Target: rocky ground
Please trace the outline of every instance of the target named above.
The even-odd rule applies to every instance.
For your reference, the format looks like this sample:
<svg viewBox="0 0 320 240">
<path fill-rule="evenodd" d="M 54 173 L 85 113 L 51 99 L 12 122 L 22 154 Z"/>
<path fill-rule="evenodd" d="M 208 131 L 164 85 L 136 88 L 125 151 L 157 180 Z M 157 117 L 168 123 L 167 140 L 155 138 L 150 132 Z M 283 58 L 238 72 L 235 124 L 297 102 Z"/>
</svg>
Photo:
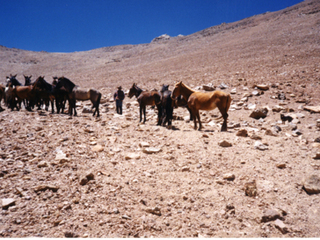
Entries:
<svg viewBox="0 0 320 240">
<path fill-rule="evenodd" d="M 202 113 L 203 131 L 193 131 L 193 123 L 188 121 L 188 110 L 181 108 L 175 109 L 175 119 L 171 128 L 156 126 L 156 114 L 151 107 L 147 113 L 148 121 L 144 124 L 139 124 L 138 106 L 135 100 L 126 99 L 123 116 L 115 114 L 114 103 L 108 101 L 102 105 L 102 117 L 96 119 L 89 113 L 81 113 L 84 104 L 78 104 L 79 116 L 71 118 L 67 115 L 50 114 L 44 111 L 30 112 L 23 110 L 16 112 L 5 111 L 0 114 L 1 154 L 1 199 L 13 201 L 2 207 L 2 221 L 0 233 L 3 237 L 61 237 L 68 236 L 91 237 L 279 237 L 318 237 L 320 217 L 319 210 L 319 195 L 307 193 L 304 180 L 315 173 L 319 179 L 319 114 L 311 114 L 308 110 L 290 108 L 292 101 L 275 99 L 277 88 L 271 88 L 258 97 L 251 94 L 262 91 L 244 87 L 232 92 L 234 100 L 249 95 L 247 102 L 231 105 L 228 132 L 220 132 L 220 124 L 214 120 L 219 115 L 217 110 Z M 250 116 L 254 109 L 268 108 L 267 117 L 256 120 Z M 292 121 L 283 123 L 280 118 L 280 112 L 293 117 Z M 258 105 L 260 101 L 268 101 L 268 105 Z"/>
<path fill-rule="evenodd" d="M 17 78 L 22 82 L 22 74 L 37 76 L 45 75 L 48 82 L 53 75 L 64 75 L 83 87 L 94 86 L 102 92 L 101 117 L 97 119 L 87 112 L 90 102 L 77 103 L 78 117 L 70 117 L 66 114 L 51 114 L 44 110 L 29 112 L 24 109 L 17 111 L 6 110 L 0 113 L 0 199 L 1 203 L 0 236 L 7 237 L 319 237 L 320 227 L 319 203 L 320 151 L 320 126 L 319 103 L 320 63 L 319 25 L 320 3 L 316 1 L 305 1 L 298 5 L 278 12 L 259 15 L 234 23 L 216 26 L 191 35 L 143 45 L 110 47 L 86 52 L 66 53 L 31 52 L 0 47 L 0 75 L 2 83 L 9 74 L 18 74 Z M 180 108 L 174 110 L 173 128 L 156 126 L 156 111 L 148 107 L 146 124 L 139 124 L 137 99 L 125 97 L 123 115 L 116 114 L 112 94 L 120 83 L 127 92 L 134 81 L 143 89 L 160 88 L 162 84 L 170 84 L 171 91 L 174 83 L 181 80 L 193 88 L 204 92 L 204 87 L 213 87 L 230 93 L 233 100 L 229 113 L 228 132 L 220 132 L 219 111 L 201 112 L 203 131 L 194 130 L 186 109 Z"/>
</svg>

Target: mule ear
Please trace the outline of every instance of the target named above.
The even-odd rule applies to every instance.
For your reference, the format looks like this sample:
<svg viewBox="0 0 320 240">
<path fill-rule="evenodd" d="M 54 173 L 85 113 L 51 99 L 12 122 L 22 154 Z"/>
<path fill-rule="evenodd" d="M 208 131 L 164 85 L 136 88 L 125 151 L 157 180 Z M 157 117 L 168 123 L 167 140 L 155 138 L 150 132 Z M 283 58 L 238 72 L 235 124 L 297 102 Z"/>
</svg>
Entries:
<svg viewBox="0 0 320 240">
<path fill-rule="evenodd" d="M 32 75 L 30 75 L 30 80 L 32 77 Z"/>
<path fill-rule="evenodd" d="M 18 76 L 17 75 L 17 74 L 13 76 L 14 77 Z"/>
</svg>

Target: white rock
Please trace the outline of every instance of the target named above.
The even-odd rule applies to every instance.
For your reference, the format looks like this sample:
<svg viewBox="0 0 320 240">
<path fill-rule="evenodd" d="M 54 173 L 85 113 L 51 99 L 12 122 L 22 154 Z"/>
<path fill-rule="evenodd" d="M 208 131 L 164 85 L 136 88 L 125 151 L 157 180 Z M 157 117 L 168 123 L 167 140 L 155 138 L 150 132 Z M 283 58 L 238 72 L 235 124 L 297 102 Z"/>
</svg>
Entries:
<svg viewBox="0 0 320 240">
<path fill-rule="evenodd" d="M 99 145 L 96 145 L 90 149 L 93 151 L 96 152 L 102 152 L 104 149 L 104 147 L 98 144 Z"/>
<path fill-rule="evenodd" d="M 285 110 L 285 108 L 281 106 L 277 105 L 275 105 L 272 109 L 273 112 L 279 112 L 283 110 Z"/>
<path fill-rule="evenodd" d="M 284 234 L 288 232 L 288 228 L 287 227 L 281 220 L 277 219 L 274 221 L 274 224 L 276 228 L 277 228 Z"/>
<path fill-rule="evenodd" d="M 260 150 L 265 151 L 263 150 L 268 150 L 268 146 L 264 145 L 261 141 L 256 141 L 254 144 L 254 148 Z"/>
<path fill-rule="evenodd" d="M 261 90 L 268 90 L 269 88 L 269 86 L 265 84 L 260 84 L 255 86 L 257 87 L 257 88 Z"/>
<path fill-rule="evenodd" d="M 12 198 L 5 198 L 7 199 L 2 199 L 2 208 L 7 208 L 12 205 L 14 205 L 16 200 Z"/>
<path fill-rule="evenodd" d="M 40 161 L 42 162 L 39 162 L 37 166 L 40 168 L 43 167 L 47 167 L 48 165 L 49 164 L 45 161 Z"/>
<path fill-rule="evenodd" d="M 230 180 L 231 180 L 231 181 L 235 179 L 235 175 L 231 173 L 228 173 L 223 175 L 223 179 Z"/>
<path fill-rule="evenodd" d="M 231 90 L 230 93 L 231 94 L 236 94 L 237 93 L 236 88 L 235 88 Z"/>
<path fill-rule="evenodd" d="M 126 160 L 133 159 L 140 159 L 140 154 L 138 153 L 127 153 L 125 157 Z"/>
<path fill-rule="evenodd" d="M 148 148 L 144 148 L 143 151 L 144 153 L 149 154 L 158 153 L 162 150 L 159 148 L 150 147 Z"/>
<path fill-rule="evenodd" d="M 59 149 L 55 151 L 57 151 L 57 152 L 55 160 L 60 160 L 58 161 L 63 160 L 69 160 L 66 155 L 66 154 L 62 152 L 63 151 Z"/>
<path fill-rule="evenodd" d="M 150 147 L 150 144 L 147 142 L 142 142 L 138 144 L 140 145 L 138 146 L 143 147 Z"/>
<path fill-rule="evenodd" d="M 256 104 L 250 104 L 252 103 L 248 104 L 248 107 L 246 107 L 250 110 L 254 110 L 256 108 Z"/>
</svg>

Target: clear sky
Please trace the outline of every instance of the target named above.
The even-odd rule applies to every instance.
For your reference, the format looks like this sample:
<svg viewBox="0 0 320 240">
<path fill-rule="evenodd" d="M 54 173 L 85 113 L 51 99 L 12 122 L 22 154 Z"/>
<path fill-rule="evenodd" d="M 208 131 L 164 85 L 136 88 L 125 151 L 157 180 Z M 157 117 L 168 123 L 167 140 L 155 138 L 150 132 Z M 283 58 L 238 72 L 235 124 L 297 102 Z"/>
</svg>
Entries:
<svg viewBox="0 0 320 240">
<path fill-rule="evenodd" d="M 154 38 L 163 34 L 167 34 L 171 36 L 188 35 L 212 26 L 233 22 L 261 13 L 277 11 L 301 2 L 303 0 L 0 0 L 0 45 L 8 47 L 34 51 L 63 52 L 85 51 L 97 48 L 117 45 L 149 43 Z"/>
</svg>

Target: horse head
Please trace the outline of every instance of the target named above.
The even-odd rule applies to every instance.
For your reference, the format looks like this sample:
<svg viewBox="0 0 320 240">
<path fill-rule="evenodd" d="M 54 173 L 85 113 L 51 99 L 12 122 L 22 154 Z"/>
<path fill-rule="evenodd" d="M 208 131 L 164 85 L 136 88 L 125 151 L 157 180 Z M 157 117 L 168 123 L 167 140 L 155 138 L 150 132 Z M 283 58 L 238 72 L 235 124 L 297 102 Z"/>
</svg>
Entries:
<svg viewBox="0 0 320 240">
<path fill-rule="evenodd" d="M 137 94 L 139 91 L 139 90 L 142 90 L 135 84 L 137 83 L 133 83 L 133 84 L 129 91 L 128 96 L 130 98 L 132 98 L 135 94 L 136 98 L 138 96 Z M 141 92 L 142 91 L 140 91 L 139 95 Z"/>
<path fill-rule="evenodd" d="M 169 90 L 169 85 L 167 85 L 163 84 L 160 92 L 164 92 Z"/>
<path fill-rule="evenodd" d="M 25 81 L 25 86 L 27 86 L 31 85 L 31 81 L 32 75 L 28 76 L 24 75 Z"/>
<path fill-rule="evenodd" d="M 7 87 L 9 83 L 12 83 L 12 86 L 22 86 L 22 85 L 16 78 L 17 74 L 15 75 L 10 74 L 10 77 L 7 76 L 7 85 L 6 85 Z"/>
<path fill-rule="evenodd" d="M 53 76 L 53 80 L 52 85 L 55 86 L 57 85 L 58 81 L 58 77 L 57 76 Z"/>
<path fill-rule="evenodd" d="M 71 93 L 73 89 L 75 86 L 75 84 L 67 78 L 66 78 L 62 76 L 63 77 L 59 77 L 57 83 L 55 87 L 57 88 L 55 89 L 61 89 L 63 86 L 65 90 L 69 93 Z"/>
<path fill-rule="evenodd" d="M 176 83 L 172 92 L 172 98 L 174 99 L 181 95 L 181 89 L 182 81 L 181 81 L 177 83 Z"/>
</svg>

